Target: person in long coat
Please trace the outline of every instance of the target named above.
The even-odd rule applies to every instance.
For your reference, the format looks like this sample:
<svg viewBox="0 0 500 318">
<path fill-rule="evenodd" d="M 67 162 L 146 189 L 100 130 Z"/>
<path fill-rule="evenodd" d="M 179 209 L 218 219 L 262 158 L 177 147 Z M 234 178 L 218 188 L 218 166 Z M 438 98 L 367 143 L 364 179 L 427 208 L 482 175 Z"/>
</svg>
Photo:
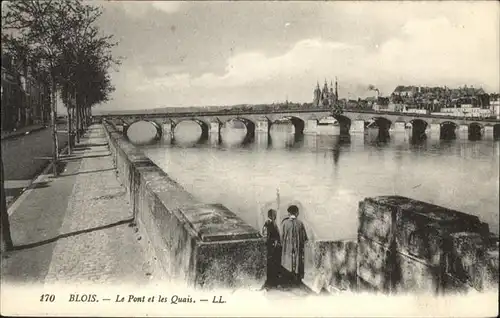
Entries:
<svg viewBox="0 0 500 318">
<path fill-rule="evenodd" d="M 286 210 L 289 214 L 282 222 L 282 258 L 281 263 L 283 268 L 287 271 L 290 276 L 290 279 L 296 284 L 300 283 L 304 276 L 304 249 L 305 243 L 308 239 L 304 224 L 296 218 L 299 214 L 299 210 L 296 205 L 292 205 Z"/>
<path fill-rule="evenodd" d="M 265 223 L 262 230 L 263 234 L 266 238 L 267 252 L 267 277 L 265 287 L 273 287 L 277 286 L 279 280 L 281 263 L 281 243 L 278 225 L 277 225 L 275 221 L 277 216 L 277 211 L 271 208 L 268 212 L 268 218 Z"/>
</svg>

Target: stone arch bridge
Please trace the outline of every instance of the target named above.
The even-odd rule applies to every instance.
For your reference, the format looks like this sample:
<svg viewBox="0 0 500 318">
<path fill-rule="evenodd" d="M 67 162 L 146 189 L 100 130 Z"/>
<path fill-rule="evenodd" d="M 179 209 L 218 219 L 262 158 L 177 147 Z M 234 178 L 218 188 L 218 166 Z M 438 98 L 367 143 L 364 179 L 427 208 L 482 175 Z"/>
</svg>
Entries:
<svg viewBox="0 0 500 318">
<path fill-rule="evenodd" d="M 300 110 L 258 111 L 235 111 L 231 110 L 217 111 L 178 112 L 160 113 L 117 113 L 94 116 L 95 121 L 104 119 L 113 121 L 117 125 L 122 125 L 125 135 L 128 127 L 138 121 L 148 121 L 157 129 L 157 139 L 166 134 L 174 136 L 175 126 L 184 121 L 191 121 L 197 123 L 201 128 L 203 137 L 209 134 L 219 134 L 222 127 L 227 123 L 237 121 L 245 125 L 248 134 L 252 137 L 255 132 L 269 132 L 272 125 L 279 121 L 286 119 L 294 125 L 296 134 L 317 134 L 320 121 L 325 118 L 332 117 L 331 109 L 304 109 Z M 381 112 L 361 110 L 352 111 L 346 110 L 341 116 L 333 116 L 340 127 L 341 134 L 353 134 L 364 133 L 367 128 L 378 128 L 380 132 L 392 133 L 403 132 L 407 129 L 411 129 L 414 136 L 426 133 L 437 134 L 442 138 L 459 133 L 496 137 L 500 134 L 500 119 L 468 118 L 394 112 Z"/>
</svg>

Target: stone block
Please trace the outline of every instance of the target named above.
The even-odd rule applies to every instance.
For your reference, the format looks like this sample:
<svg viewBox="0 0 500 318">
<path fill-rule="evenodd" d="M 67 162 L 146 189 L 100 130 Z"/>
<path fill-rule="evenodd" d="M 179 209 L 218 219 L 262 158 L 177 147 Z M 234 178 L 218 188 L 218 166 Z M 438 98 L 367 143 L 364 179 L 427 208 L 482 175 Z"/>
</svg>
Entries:
<svg viewBox="0 0 500 318">
<path fill-rule="evenodd" d="M 430 133 L 431 136 L 439 138 L 440 137 L 441 129 L 441 125 L 438 123 L 431 123 L 426 131 L 426 133 Z"/>
<path fill-rule="evenodd" d="M 446 270 L 448 274 L 457 280 L 479 291 L 495 287 L 498 283 L 498 247 L 493 246 L 489 246 L 488 241 L 481 235 L 477 233 L 465 232 L 451 234 L 451 250 L 447 256 L 447 263 Z"/>
<path fill-rule="evenodd" d="M 221 123 L 217 121 L 213 122 L 210 122 L 210 134 L 213 135 L 218 135 L 220 132 L 221 127 Z"/>
<path fill-rule="evenodd" d="M 388 247 L 395 241 L 395 247 L 398 252 L 419 258 L 427 262 L 432 266 L 436 266 L 443 262 L 444 244 L 450 234 L 463 231 L 467 231 L 479 233 L 488 233 L 488 225 L 479 221 L 477 217 L 417 200 L 399 196 L 381 196 L 373 198 L 367 198 L 359 204 L 359 234 Z"/>
<path fill-rule="evenodd" d="M 309 135 L 313 135 L 317 134 L 317 130 L 318 122 L 316 119 L 309 119 L 305 124 L 305 125 L 303 133 Z"/>
<path fill-rule="evenodd" d="M 363 237 L 359 235 L 358 239 L 357 262 L 357 275 L 361 279 L 361 283 L 358 289 L 365 289 L 388 293 L 390 292 L 399 293 L 430 293 L 434 294 L 441 290 L 442 279 L 440 267 L 436 266 L 430 266 L 424 262 L 416 258 L 396 252 L 383 246 L 378 243 Z"/>
<path fill-rule="evenodd" d="M 195 286 L 205 289 L 220 288 L 241 288 L 258 289 L 264 284 L 266 277 L 266 250 L 264 237 L 255 239 L 237 240 L 231 241 L 225 240 L 217 242 L 203 242 L 197 246 L 196 257 L 196 271 Z"/>
<path fill-rule="evenodd" d="M 321 241 L 307 242 L 305 250 L 305 273 L 303 282 L 312 290 L 316 292 L 327 291 L 352 291 L 356 290 L 356 273 L 357 263 L 356 259 L 357 253 L 357 241 Z"/>
<path fill-rule="evenodd" d="M 353 121 L 352 122 L 349 131 L 349 133 L 354 134 L 364 134 L 365 130 L 365 122 L 362 120 L 355 120 Z"/>
<path fill-rule="evenodd" d="M 484 128 L 483 137 L 487 140 L 493 140 L 494 138 L 494 126 L 486 125 Z"/>
<path fill-rule="evenodd" d="M 393 130 L 394 132 L 401 133 L 405 132 L 406 127 L 406 123 L 404 122 L 395 122 L 393 126 Z"/>
<path fill-rule="evenodd" d="M 260 119 L 257 121 L 256 132 L 263 132 L 268 133 L 269 131 L 270 124 L 268 119 Z"/>
<path fill-rule="evenodd" d="M 399 253 L 396 253 L 395 261 L 391 275 L 393 281 L 391 290 L 396 293 L 421 293 L 438 294 L 442 289 L 442 271 L 440 266 L 431 266 L 427 263 L 420 260 L 420 259 Z"/>
<path fill-rule="evenodd" d="M 466 294 L 474 290 L 471 286 L 461 281 L 457 278 L 454 276 L 447 273 L 443 273 L 443 292 L 447 294 Z"/>
<path fill-rule="evenodd" d="M 247 224 L 240 218 L 221 204 L 197 204 L 184 207 L 182 207 L 182 213 L 187 219 L 190 225 L 195 231 L 200 239 L 204 242 L 215 242 L 227 240 L 259 239 L 261 236 L 258 231 L 251 226 Z"/>
<path fill-rule="evenodd" d="M 393 254 L 391 254 L 388 248 L 374 241 L 360 235 L 358 236 L 357 255 L 357 276 L 361 279 L 364 284 L 368 285 L 370 289 L 381 292 L 389 292 L 391 287 L 392 279 L 391 280 L 392 266 L 393 265 L 392 258 Z"/>
<path fill-rule="evenodd" d="M 498 290 L 499 286 L 499 251 L 498 246 L 495 248 L 490 248 L 486 250 L 485 257 L 485 273 L 483 283 L 483 290 L 492 290 L 490 289 Z"/>
<path fill-rule="evenodd" d="M 394 231 L 393 227 L 396 223 L 394 221 L 396 217 L 397 210 L 396 206 L 381 204 L 378 201 L 368 198 L 359 203 L 359 221 L 358 234 L 364 237 L 374 241 L 388 248 L 393 239 Z"/>
</svg>

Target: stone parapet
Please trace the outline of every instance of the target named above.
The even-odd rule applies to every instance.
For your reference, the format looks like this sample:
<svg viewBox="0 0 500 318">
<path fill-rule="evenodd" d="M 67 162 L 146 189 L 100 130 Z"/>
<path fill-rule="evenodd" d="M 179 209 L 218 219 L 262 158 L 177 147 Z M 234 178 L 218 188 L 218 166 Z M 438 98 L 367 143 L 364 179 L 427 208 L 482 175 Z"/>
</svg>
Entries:
<svg viewBox="0 0 500 318">
<path fill-rule="evenodd" d="M 477 290 L 488 288 L 498 283 L 498 238 L 494 244 L 487 224 L 480 221 L 478 217 L 405 197 L 395 196 L 381 196 L 374 198 L 367 198 L 359 203 L 358 247 L 357 252 L 357 273 L 361 281 L 375 290 L 386 292 L 432 292 L 437 293 L 453 291 L 458 289 L 463 290 L 471 287 Z"/>
<path fill-rule="evenodd" d="M 356 240 L 332 241 L 328 241 L 318 240 L 320 241 L 308 242 L 305 249 L 305 266 L 304 283 L 312 290 L 316 292 L 327 291 L 327 292 L 350 291 L 355 291 L 357 286 L 356 279 L 356 266 L 357 244 Z"/>
<path fill-rule="evenodd" d="M 197 200 L 149 159 L 143 152 L 129 142 L 110 123 L 104 123 L 105 129 L 120 181 L 124 185 L 131 200 L 135 220 L 146 236 L 163 272 L 161 276 L 200 288 L 209 288 L 222 287 L 227 288 L 260 287 L 265 280 L 266 258 L 265 243 L 259 232 L 247 224 L 233 213 L 220 204 L 205 204 Z"/>
</svg>

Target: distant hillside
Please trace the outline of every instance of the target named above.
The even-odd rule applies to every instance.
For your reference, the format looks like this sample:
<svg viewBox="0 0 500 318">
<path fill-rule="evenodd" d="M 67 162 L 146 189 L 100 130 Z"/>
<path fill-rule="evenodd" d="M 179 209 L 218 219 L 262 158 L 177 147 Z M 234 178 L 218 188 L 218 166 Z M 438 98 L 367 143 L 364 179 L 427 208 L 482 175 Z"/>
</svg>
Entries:
<svg viewBox="0 0 500 318">
<path fill-rule="evenodd" d="M 99 115 L 120 115 L 143 114 L 171 113 L 182 112 L 189 112 L 212 111 L 214 112 L 224 110 L 236 108 L 243 109 L 252 109 L 256 110 L 260 109 L 263 110 L 269 107 L 274 108 L 291 108 L 310 107 L 313 105 L 310 103 L 293 103 L 280 103 L 258 104 L 242 104 L 227 106 L 208 106 L 186 107 L 166 107 L 150 109 L 124 110 L 102 110 L 94 109 L 92 114 Z"/>
<path fill-rule="evenodd" d="M 104 110 L 94 109 L 93 112 L 95 115 L 106 114 L 112 115 L 117 114 L 141 114 L 150 113 L 148 114 L 171 112 L 193 112 L 201 110 L 214 111 L 225 109 L 229 109 L 236 106 L 210 106 L 188 107 L 167 107 L 148 109 L 126 110 Z"/>
</svg>

